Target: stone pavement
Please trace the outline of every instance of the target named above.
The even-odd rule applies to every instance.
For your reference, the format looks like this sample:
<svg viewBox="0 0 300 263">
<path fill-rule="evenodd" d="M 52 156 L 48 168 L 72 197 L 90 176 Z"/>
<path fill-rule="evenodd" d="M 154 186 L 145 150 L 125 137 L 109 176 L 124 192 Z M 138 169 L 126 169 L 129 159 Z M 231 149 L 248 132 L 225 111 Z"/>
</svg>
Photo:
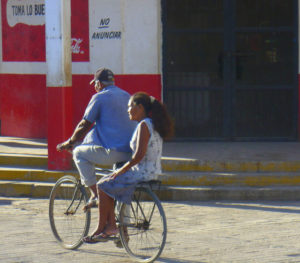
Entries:
<svg viewBox="0 0 300 263">
<path fill-rule="evenodd" d="M 299 240 L 300 230 L 300 210 L 299 203 L 293 202 L 230 202 L 223 201 L 215 202 L 164 202 L 163 205 L 167 216 L 168 228 L 167 242 L 164 250 L 157 262 L 173 263 L 236 262 L 257 262 L 261 263 L 280 262 L 300 262 L 300 245 Z M 66 250 L 58 246 L 51 233 L 48 217 L 48 199 L 15 198 L 3 197 L 0 200 L 0 262 L 11 263 L 35 263 L 78 262 L 82 263 L 115 262 L 131 262 L 124 249 L 116 249 L 112 243 L 104 243 L 89 245 L 84 245 L 75 251 Z M 92 210 L 93 224 L 97 221 L 95 217 L 96 211 Z"/>
</svg>

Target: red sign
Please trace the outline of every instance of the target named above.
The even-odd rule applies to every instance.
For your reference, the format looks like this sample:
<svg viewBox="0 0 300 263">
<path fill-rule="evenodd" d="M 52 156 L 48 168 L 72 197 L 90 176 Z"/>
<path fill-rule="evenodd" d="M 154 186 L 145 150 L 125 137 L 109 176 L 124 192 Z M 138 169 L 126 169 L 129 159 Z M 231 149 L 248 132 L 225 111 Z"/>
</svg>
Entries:
<svg viewBox="0 0 300 263">
<path fill-rule="evenodd" d="M 40 62 L 44 62 L 46 59 L 45 44 L 46 46 L 45 35 L 45 5 L 44 0 L 1 0 L 2 30 L 2 45 L 3 61 L 17 61 Z M 88 0 L 71 0 L 71 31 L 72 61 L 89 61 L 89 23 Z"/>
<path fill-rule="evenodd" d="M 72 39 L 71 37 L 72 44 L 71 42 L 72 48 L 72 61 L 76 62 L 80 62 L 89 61 L 89 21 L 88 0 L 71 0 L 71 8 L 72 12 L 71 19 L 71 33 Z"/>
<path fill-rule="evenodd" d="M 25 0 L 21 1 L 13 0 L 1 0 L 2 30 L 2 45 L 3 61 L 45 61 L 45 5 L 43 0 Z"/>
</svg>

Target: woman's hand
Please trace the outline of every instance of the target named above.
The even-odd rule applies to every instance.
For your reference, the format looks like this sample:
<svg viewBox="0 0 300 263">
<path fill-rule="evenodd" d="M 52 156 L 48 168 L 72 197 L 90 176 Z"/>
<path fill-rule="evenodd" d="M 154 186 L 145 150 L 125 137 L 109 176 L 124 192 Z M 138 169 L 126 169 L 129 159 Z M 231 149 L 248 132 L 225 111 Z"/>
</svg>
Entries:
<svg viewBox="0 0 300 263">
<path fill-rule="evenodd" d="M 117 177 L 123 173 L 123 171 L 122 173 L 120 169 L 115 171 L 110 175 L 110 180 L 113 180 L 117 178 L 115 177 Z"/>
</svg>

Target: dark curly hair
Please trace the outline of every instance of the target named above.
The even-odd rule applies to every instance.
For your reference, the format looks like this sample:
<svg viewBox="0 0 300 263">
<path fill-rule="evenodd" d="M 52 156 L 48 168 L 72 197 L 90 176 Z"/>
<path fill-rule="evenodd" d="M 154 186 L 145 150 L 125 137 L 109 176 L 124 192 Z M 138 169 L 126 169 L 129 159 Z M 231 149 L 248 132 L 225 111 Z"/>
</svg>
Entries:
<svg viewBox="0 0 300 263">
<path fill-rule="evenodd" d="M 168 112 L 165 105 L 151 96 L 144 92 L 138 92 L 134 94 L 131 97 L 132 102 L 137 105 L 141 104 L 145 110 L 147 117 L 151 118 L 153 123 L 154 128 L 160 135 L 163 139 L 168 139 L 172 137 L 174 133 L 174 125 L 173 121 L 168 113 Z"/>
</svg>

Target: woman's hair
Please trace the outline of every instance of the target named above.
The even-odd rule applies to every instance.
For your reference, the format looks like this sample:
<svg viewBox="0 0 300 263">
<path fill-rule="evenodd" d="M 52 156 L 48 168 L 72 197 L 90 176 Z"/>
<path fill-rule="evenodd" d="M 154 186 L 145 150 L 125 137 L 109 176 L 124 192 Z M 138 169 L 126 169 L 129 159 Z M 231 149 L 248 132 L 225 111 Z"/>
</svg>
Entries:
<svg viewBox="0 0 300 263">
<path fill-rule="evenodd" d="M 167 139 L 173 136 L 174 130 L 174 124 L 170 116 L 167 111 L 166 106 L 159 101 L 154 98 L 155 97 L 150 96 L 146 93 L 142 92 L 138 92 L 134 94 L 133 94 L 131 98 L 132 102 L 137 105 L 141 104 L 144 108 L 146 115 L 151 118 L 154 126 L 154 128 L 160 135 L 163 139 Z"/>
</svg>

